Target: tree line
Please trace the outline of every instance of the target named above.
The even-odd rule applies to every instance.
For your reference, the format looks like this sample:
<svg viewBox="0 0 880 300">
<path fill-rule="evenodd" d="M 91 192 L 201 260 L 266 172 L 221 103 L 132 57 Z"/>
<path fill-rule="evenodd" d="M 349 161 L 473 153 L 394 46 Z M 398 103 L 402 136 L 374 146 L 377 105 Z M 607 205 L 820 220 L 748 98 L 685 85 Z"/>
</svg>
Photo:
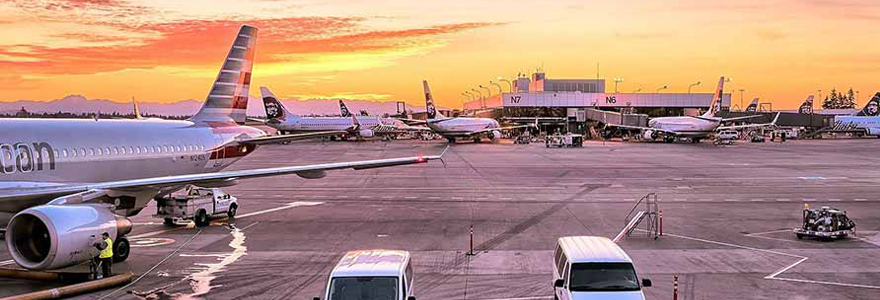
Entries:
<svg viewBox="0 0 880 300">
<path fill-rule="evenodd" d="M 855 97 L 855 93 L 851 87 L 846 93 L 840 92 L 833 88 L 828 95 L 827 95 L 822 104 L 822 109 L 852 109 L 856 108 Z"/>
</svg>

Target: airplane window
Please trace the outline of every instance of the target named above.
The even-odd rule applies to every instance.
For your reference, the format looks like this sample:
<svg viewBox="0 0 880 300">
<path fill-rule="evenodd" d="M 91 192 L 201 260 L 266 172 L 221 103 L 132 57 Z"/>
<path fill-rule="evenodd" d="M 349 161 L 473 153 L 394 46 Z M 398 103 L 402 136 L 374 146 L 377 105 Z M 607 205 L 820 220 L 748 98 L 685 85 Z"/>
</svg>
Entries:
<svg viewBox="0 0 880 300">
<path fill-rule="evenodd" d="M 133 154 L 135 153 L 134 148 L 135 147 L 130 146 L 129 148 L 129 152 L 127 153 L 132 154 Z"/>
<path fill-rule="evenodd" d="M 103 152 L 102 147 L 101 149 L 100 147 L 96 149 L 96 153 L 98 156 L 102 156 L 103 154 Z"/>
<path fill-rule="evenodd" d="M 67 149 L 63 149 L 63 155 L 64 157 L 68 157 L 69 153 Z"/>
<path fill-rule="evenodd" d="M 93 148 L 89 148 L 88 153 L 89 156 L 94 156 L 95 154 L 95 149 Z"/>
<path fill-rule="evenodd" d="M 110 147 L 105 147 L 105 151 L 103 151 L 107 154 L 105 155 L 109 155 L 111 154 L 111 150 Z"/>
<path fill-rule="evenodd" d="M 85 148 L 80 148 L 80 150 L 79 151 L 81 156 L 86 156 L 86 152 Z"/>
<path fill-rule="evenodd" d="M 182 150 L 180 145 L 177 145 L 176 148 L 177 152 L 181 152 Z"/>
<path fill-rule="evenodd" d="M 139 146 L 135 148 L 135 152 L 136 154 L 140 154 L 141 152 L 141 147 Z"/>
<path fill-rule="evenodd" d="M 55 158 L 56 157 L 60 157 L 59 153 L 60 154 L 58 150 L 53 150 Z"/>
<path fill-rule="evenodd" d="M 77 152 L 75 148 L 71 148 L 71 156 L 73 157 L 77 157 L 77 155 L 78 157 Z"/>
<path fill-rule="evenodd" d="M 160 149 L 164 152 L 168 152 L 168 146 L 166 145 L 162 145 Z"/>
<path fill-rule="evenodd" d="M 119 153 L 119 147 L 114 147 L 113 149 L 113 153 L 114 155 L 118 155 Z"/>
</svg>

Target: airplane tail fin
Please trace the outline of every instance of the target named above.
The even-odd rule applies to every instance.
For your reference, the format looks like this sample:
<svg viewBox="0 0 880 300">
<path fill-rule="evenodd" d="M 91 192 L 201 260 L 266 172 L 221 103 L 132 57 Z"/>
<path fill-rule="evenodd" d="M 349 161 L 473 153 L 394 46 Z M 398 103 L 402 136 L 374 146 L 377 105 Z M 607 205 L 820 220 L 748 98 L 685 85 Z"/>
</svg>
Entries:
<svg viewBox="0 0 880 300">
<path fill-rule="evenodd" d="M 263 86 L 264 87 L 260 87 L 261 95 L 267 117 L 267 119 L 272 120 L 283 120 L 289 117 L 296 117 L 296 115 L 287 110 L 285 106 L 282 103 L 267 87 Z"/>
<path fill-rule="evenodd" d="M 348 117 L 353 115 L 344 103 L 343 100 L 339 100 L 339 104 L 341 112 L 341 116 L 344 117 Z"/>
<path fill-rule="evenodd" d="M 132 101 L 134 117 L 136 119 L 143 119 L 145 118 L 141 115 L 138 104 L 135 99 L 136 98 L 132 97 Z"/>
<path fill-rule="evenodd" d="M 715 116 L 716 112 L 720 110 L 722 104 L 723 90 L 723 86 L 726 79 L 722 76 L 719 81 L 715 94 L 714 94 L 708 111 L 701 116 L 710 118 Z"/>
<path fill-rule="evenodd" d="M 240 124 L 245 123 L 251 76 L 258 29 L 246 25 L 241 27 L 214 82 L 205 102 L 197 114 L 190 119 L 195 122 L 234 122 Z"/>
<path fill-rule="evenodd" d="M 809 95 L 801 105 L 797 111 L 801 114 L 811 114 L 813 113 L 813 109 L 814 95 Z"/>
<path fill-rule="evenodd" d="M 757 112 L 758 102 L 759 102 L 759 98 L 756 98 L 752 100 L 752 101 L 749 105 L 745 110 L 745 112 L 749 113 L 753 113 Z"/>
<path fill-rule="evenodd" d="M 861 111 L 857 112 L 856 116 L 876 116 L 880 115 L 880 92 L 877 92 L 872 99 L 868 101 Z"/>
<path fill-rule="evenodd" d="M 423 80 L 423 84 L 426 101 L 427 119 L 439 119 L 446 118 L 442 114 L 438 112 L 435 106 L 431 91 L 428 84 L 426 80 Z"/>
</svg>

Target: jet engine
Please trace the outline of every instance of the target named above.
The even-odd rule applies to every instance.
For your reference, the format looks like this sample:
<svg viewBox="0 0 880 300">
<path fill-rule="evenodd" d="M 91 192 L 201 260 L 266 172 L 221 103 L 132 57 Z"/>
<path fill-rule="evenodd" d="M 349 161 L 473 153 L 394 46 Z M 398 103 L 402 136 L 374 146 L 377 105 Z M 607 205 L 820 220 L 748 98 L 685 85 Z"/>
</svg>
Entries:
<svg viewBox="0 0 880 300">
<path fill-rule="evenodd" d="M 93 258 L 99 252 L 93 245 L 101 240 L 101 233 L 108 232 L 114 241 L 131 231 L 132 223 L 126 218 L 113 214 L 107 206 L 94 204 L 76 204 L 74 205 L 44 205 L 32 207 L 18 213 L 11 219 L 8 225 L 5 238 L 8 249 L 16 263 L 25 268 L 33 270 L 44 270 L 57 269 L 75 265 Z"/>
<path fill-rule="evenodd" d="M 487 137 L 491 140 L 498 139 L 500 139 L 502 136 L 500 132 L 496 130 L 497 131 L 492 131 L 490 135 Z"/>
<path fill-rule="evenodd" d="M 358 133 L 360 137 L 369 138 L 374 136 L 374 131 L 369 129 L 362 129 L 364 130 L 360 130 Z"/>
<path fill-rule="evenodd" d="M 880 136 L 880 128 L 874 127 L 870 127 L 867 129 L 868 135 L 875 136 Z"/>
<path fill-rule="evenodd" d="M 643 138 L 645 139 L 654 140 L 658 138 L 658 134 L 656 131 L 650 130 L 648 130 L 643 133 Z"/>
</svg>

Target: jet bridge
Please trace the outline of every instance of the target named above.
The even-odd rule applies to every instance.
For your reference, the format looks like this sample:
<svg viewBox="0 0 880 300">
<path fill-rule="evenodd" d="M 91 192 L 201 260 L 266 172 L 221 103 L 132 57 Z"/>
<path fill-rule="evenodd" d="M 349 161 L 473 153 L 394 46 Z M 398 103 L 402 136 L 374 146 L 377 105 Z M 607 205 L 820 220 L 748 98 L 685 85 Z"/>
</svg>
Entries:
<svg viewBox="0 0 880 300">
<path fill-rule="evenodd" d="M 644 114 L 629 114 L 611 111 L 607 111 L 594 108 L 584 108 L 584 119 L 598 122 L 603 124 L 622 125 L 643 127 L 647 126 L 648 115 Z"/>
</svg>

